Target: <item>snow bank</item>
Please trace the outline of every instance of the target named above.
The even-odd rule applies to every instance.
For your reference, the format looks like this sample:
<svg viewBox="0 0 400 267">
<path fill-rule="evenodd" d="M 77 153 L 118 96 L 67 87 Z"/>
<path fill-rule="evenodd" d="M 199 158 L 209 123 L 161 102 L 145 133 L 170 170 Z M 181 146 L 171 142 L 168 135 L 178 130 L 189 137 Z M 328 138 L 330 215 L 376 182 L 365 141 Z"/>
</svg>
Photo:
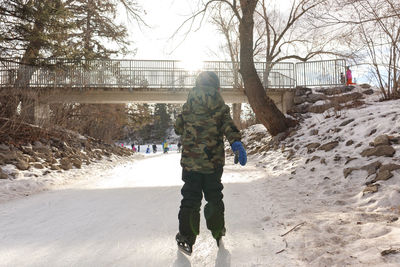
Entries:
<svg viewBox="0 0 400 267">
<path fill-rule="evenodd" d="M 9 174 L 14 173 L 14 179 L 0 179 L 0 203 L 14 199 L 28 196 L 39 192 L 66 187 L 76 183 L 83 183 L 88 181 L 88 173 L 90 172 L 90 177 L 98 175 L 99 177 L 103 171 L 124 163 L 133 161 L 137 159 L 143 158 L 143 156 L 136 153 L 135 155 L 126 157 L 112 155 L 111 157 L 100 160 L 97 160 L 89 165 L 82 165 L 81 169 L 74 168 L 67 171 L 60 170 L 58 171 L 44 171 L 41 169 L 31 168 L 25 171 L 18 170 L 15 165 L 9 164 L 2 167 L 3 172 Z"/>
<path fill-rule="evenodd" d="M 400 130 L 400 101 L 374 102 L 376 95 L 368 99 L 366 105 L 356 108 L 342 110 L 336 113 L 329 111 L 322 114 L 308 114 L 297 130 L 290 135 L 278 148 L 264 147 L 272 139 L 262 126 L 253 126 L 245 131 L 247 147 L 259 152 L 249 158 L 249 162 L 256 161 L 256 166 L 264 169 L 267 179 L 265 180 L 263 201 L 268 220 L 262 225 L 268 229 L 278 224 L 284 225 L 287 230 L 296 229 L 283 239 L 288 245 L 284 253 L 297 257 L 301 266 L 341 266 L 345 265 L 364 266 L 397 266 L 400 261 L 400 225 L 399 221 L 400 211 L 400 170 L 392 171 L 393 176 L 388 180 L 375 182 L 377 192 L 365 190 L 368 184 L 377 176 L 374 170 L 369 176 L 367 170 L 355 170 L 345 177 L 344 168 L 359 168 L 378 161 L 382 164 L 400 164 L 400 146 L 397 142 L 390 145 L 396 150 L 394 157 L 364 157 L 360 155 L 362 151 L 371 147 L 371 142 L 380 135 L 399 136 Z M 310 149 L 308 145 L 317 143 L 321 146 L 334 141 L 338 143 L 333 149 L 327 150 Z M 386 250 L 393 252 L 382 256 Z"/>
</svg>

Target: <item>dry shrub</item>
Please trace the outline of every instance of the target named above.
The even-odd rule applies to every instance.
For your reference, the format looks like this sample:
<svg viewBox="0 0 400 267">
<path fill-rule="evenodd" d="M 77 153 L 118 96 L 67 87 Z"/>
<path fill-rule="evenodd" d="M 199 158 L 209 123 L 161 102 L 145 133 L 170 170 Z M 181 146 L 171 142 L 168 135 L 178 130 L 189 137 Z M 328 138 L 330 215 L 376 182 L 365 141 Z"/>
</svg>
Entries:
<svg viewBox="0 0 400 267">
<path fill-rule="evenodd" d="M 120 138 L 123 133 L 123 129 L 127 122 L 125 110 L 125 105 L 121 104 L 55 104 L 50 106 L 51 114 L 51 124 L 79 132 L 81 134 L 86 135 L 109 142 Z"/>
<path fill-rule="evenodd" d="M 0 139 L 4 141 L 4 140 L 8 140 L 10 136 L 18 137 L 27 135 L 30 131 L 25 131 L 26 127 L 22 126 L 25 124 L 31 124 L 35 123 L 35 104 L 37 97 L 37 92 L 31 89 L 23 88 L 7 87 L 9 88 L 1 88 L 0 95 Z M 32 134 L 39 134 L 39 130 L 32 132 Z"/>
<path fill-rule="evenodd" d="M 30 143 L 43 139 L 49 139 L 51 135 L 52 137 L 57 136 L 61 136 L 61 133 L 57 133 L 54 129 L 50 129 L 37 126 L 20 121 L 10 119 L 6 118 L 0 118 L 0 125 L 2 125 L 0 129 L 0 143 L 4 143 L 18 145 Z"/>
</svg>

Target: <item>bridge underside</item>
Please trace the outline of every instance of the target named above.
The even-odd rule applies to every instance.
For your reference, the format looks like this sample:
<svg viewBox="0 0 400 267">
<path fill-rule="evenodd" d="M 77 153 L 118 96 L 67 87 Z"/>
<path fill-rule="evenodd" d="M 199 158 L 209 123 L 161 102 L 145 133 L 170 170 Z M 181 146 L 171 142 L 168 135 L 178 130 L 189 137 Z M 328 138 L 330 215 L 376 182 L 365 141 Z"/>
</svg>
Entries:
<svg viewBox="0 0 400 267">
<path fill-rule="evenodd" d="M 155 89 L 129 89 L 125 88 L 121 89 L 116 88 L 114 89 L 106 89 L 96 88 L 94 89 L 86 89 L 80 90 L 75 89 L 71 90 L 65 89 L 52 89 L 51 91 L 42 93 L 40 98 L 41 102 L 54 103 L 79 103 L 108 104 L 112 103 L 116 104 L 133 103 L 183 103 L 186 101 L 189 90 L 187 89 L 177 90 Z M 238 90 L 228 90 L 220 92 L 222 95 L 226 103 L 244 103 L 248 102 L 247 98 L 244 93 Z"/>
<path fill-rule="evenodd" d="M 35 104 L 33 113 L 35 114 L 35 121 L 40 121 L 49 116 L 49 104 L 60 103 L 75 103 L 98 104 L 116 104 L 139 103 L 185 103 L 190 89 L 170 90 L 162 88 L 158 89 L 154 88 L 137 88 L 133 89 L 125 88 L 100 88 L 96 87 L 92 88 L 22 88 L 18 89 L 10 87 L 6 88 L 4 87 L 0 89 L 0 95 L 8 95 L 12 92 L 17 95 L 23 94 L 29 98 L 33 99 Z M 277 90 L 269 89 L 267 94 L 284 114 L 292 107 L 294 95 L 294 90 Z M 247 103 L 248 99 L 242 90 L 225 89 L 220 92 L 226 103 Z"/>
<path fill-rule="evenodd" d="M 49 95 L 47 93 L 45 98 L 41 97 L 42 102 L 53 103 L 84 103 L 103 104 L 112 103 L 116 104 L 133 103 L 174 103 L 181 104 L 185 103 L 190 89 L 175 90 L 153 89 L 100 89 L 96 88 L 95 90 L 84 90 L 80 91 L 74 90 L 70 90 L 66 93 L 63 89 L 54 92 L 54 88 Z M 267 94 L 275 103 L 280 110 L 286 113 L 292 106 L 294 96 L 294 92 L 292 91 L 268 90 Z M 247 97 L 242 90 L 222 90 L 221 94 L 226 103 L 248 103 Z"/>
</svg>

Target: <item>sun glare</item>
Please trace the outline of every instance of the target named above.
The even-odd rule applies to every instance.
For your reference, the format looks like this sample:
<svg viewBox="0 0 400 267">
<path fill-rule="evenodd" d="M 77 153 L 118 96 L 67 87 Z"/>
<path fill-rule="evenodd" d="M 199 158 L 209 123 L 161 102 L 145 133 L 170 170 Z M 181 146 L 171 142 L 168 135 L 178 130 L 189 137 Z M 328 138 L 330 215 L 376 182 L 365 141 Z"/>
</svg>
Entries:
<svg viewBox="0 0 400 267">
<path fill-rule="evenodd" d="M 202 69 L 203 67 L 203 61 L 197 57 L 188 57 L 182 60 L 182 66 L 185 70 L 192 71 L 198 71 Z"/>
</svg>

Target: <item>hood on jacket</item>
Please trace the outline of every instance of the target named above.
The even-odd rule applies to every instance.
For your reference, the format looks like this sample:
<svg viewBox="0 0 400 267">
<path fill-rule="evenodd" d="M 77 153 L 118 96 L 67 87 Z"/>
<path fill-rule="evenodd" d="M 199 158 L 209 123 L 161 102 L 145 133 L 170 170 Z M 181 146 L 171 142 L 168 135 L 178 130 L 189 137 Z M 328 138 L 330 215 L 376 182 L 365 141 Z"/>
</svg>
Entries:
<svg viewBox="0 0 400 267">
<path fill-rule="evenodd" d="M 197 76 L 196 81 L 196 85 L 189 93 L 187 101 L 188 107 L 193 113 L 198 114 L 202 114 L 210 112 L 220 108 L 225 105 L 224 101 L 220 94 L 218 90 L 220 86 L 220 82 L 218 77 L 215 72 L 209 71 L 203 71 Z"/>
<path fill-rule="evenodd" d="M 192 112 L 196 114 L 200 114 L 209 113 L 221 108 L 225 105 L 225 103 L 222 97 L 215 87 L 205 86 L 199 87 L 194 87 L 189 93 L 187 101 L 187 106 Z"/>
<path fill-rule="evenodd" d="M 197 76 L 195 85 L 198 87 L 206 86 L 215 87 L 217 90 L 220 86 L 220 82 L 218 77 L 216 73 L 212 71 L 203 71 Z"/>
</svg>

